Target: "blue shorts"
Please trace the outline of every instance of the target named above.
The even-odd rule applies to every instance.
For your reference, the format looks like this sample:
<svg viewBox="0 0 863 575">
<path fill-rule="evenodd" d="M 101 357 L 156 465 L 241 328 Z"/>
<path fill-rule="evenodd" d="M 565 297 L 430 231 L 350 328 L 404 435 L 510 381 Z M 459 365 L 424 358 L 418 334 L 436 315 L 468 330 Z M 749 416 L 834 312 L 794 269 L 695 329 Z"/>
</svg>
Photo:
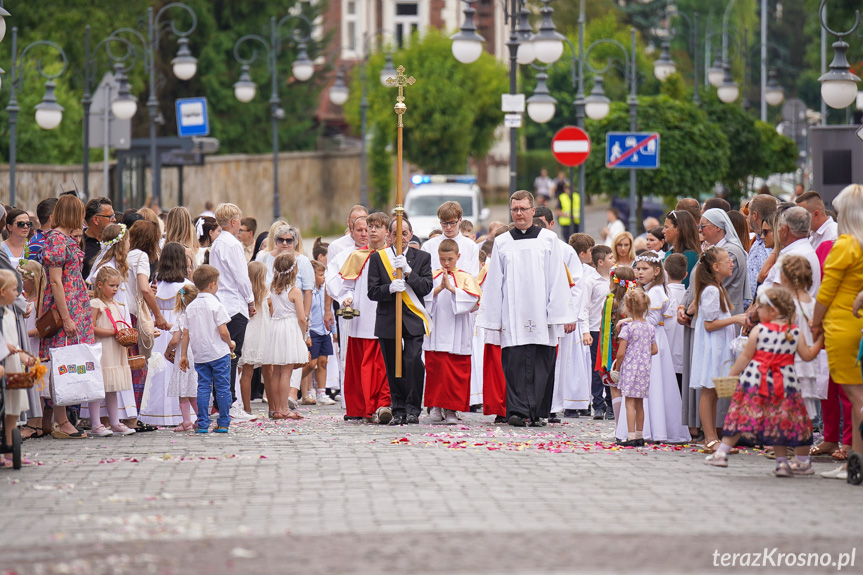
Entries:
<svg viewBox="0 0 863 575">
<path fill-rule="evenodd" d="M 332 336 L 329 334 L 320 335 L 312 332 L 310 334 L 312 344 L 309 349 L 310 350 L 311 360 L 323 356 L 327 357 L 334 354 L 332 343 Z"/>
</svg>

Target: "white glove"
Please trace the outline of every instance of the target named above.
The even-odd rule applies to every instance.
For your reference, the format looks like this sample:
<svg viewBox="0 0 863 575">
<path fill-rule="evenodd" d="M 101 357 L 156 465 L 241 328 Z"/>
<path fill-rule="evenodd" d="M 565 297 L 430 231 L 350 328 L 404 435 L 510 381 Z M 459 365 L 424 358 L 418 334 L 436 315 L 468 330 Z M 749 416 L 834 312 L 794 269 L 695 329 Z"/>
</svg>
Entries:
<svg viewBox="0 0 863 575">
<path fill-rule="evenodd" d="M 394 267 L 397 268 L 402 269 L 405 275 L 409 275 L 412 271 L 412 269 L 407 262 L 405 255 L 399 255 L 394 257 L 393 262 Z"/>
<path fill-rule="evenodd" d="M 394 279 L 391 283 L 389 287 L 389 293 L 404 292 L 406 289 L 406 285 L 404 280 Z"/>
</svg>

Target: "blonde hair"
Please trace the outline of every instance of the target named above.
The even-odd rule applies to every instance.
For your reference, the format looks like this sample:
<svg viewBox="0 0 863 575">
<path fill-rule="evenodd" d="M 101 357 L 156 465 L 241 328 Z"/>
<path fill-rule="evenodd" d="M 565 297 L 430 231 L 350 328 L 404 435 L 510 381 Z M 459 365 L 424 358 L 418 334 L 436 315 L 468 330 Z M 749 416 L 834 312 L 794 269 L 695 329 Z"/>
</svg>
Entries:
<svg viewBox="0 0 863 575">
<path fill-rule="evenodd" d="M 808 291 L 811 287 L 813 283 L 813 273 L 811 265 L 805 257 L 798 255 L 788 255 L 782 259 L 781 268 L 781 274 L 787 280 L 788 286 L 792 287 L 794 291 Z"/>
<path fill-rule="evenodd" d="M 723 248 L 711 247 L 701 253 L 699 265 L 692 271 L 696 272 L 693 279 L 695 313 L 697 316 L 701 295 L 706 287 L 713 286 L 719 290 L 720 296 L 720 308 L 722 312 L 729 312 L 733 307 L 726 289 L 714 274 L 713 265 L 718 263 L 719 256 L 729 253 Z"/>
<path fill-rule="evenodd" d="M 766 290 L 759 290 L 758 299 L 758 303 L 762 305 L 766 305 L 772 308 L 778 313 L 780 318 L 785 318 L 789 326 L 785 334 L 787 341 L 791 341 L 793 337 L 791 333 L 790 327 L 794 322 L 796 318 L 796 309 L 792 293 L 787 288 L 781 287 L 774 287 Z"/>
<path fill-rule="evenodd" d="M 10 270 L 2 269 L 0 272 L 0 290 L 7 290 L 12 284 L 17 289 L 18 282 L 18 278 L 16 274 Z"/>
<path fill-rule="evenodd" d="M 101 242 L 105 243 L 113 241 L 122 233 L 124 238 L 109 247 L 99 262 L 95 263 L 93 267 L 97 269 L 114 259 L 116 267 L 123 276 L 128 273 L 128 268 L 127 257 L 129 249 L 129 231 L 121 224 L 111 223 L 102 231 Z"/>
<path fill-rule="evenodd" d="M 191 284 L 185 284 L 179 290 L 176 298 L 174 311 L 178 313 L 184 312 L 190 303 L 195 300 L 199 293 L 199 291 L 197 287 Z"/>
<path fill-rule="evenodd" d="M 218 224 L 222 227 L 228 226 L 233 219 L 239 220 L 242 219 L 242 212 L 239 207 L 231 203 L 221 203 L 216 208 L 214 213 Z"/>
<path fill-rule="evenodd" d="M 165 223 L 166 232 L 165 243 L 176 241 L 188 249 L 194 260 L 196 256 L 199 246 L 196 232 L 192 222 L 190 212 L 184 206 L 178 206 L 171 209 L 168 213 Z"/>
<path fill-rule="evenodd" d="M 618 234 L 613 238 L 612 245 L 612 255 L 616 263 L 618 263 L 618 255 L 617 248 L 619 243 L 625 239 L 630 240 L 630 249 L 628 255 L 630 263 L 634 263 L 636 255 L 635 253 L 634 242 L 632 234 L 627 231 Z M 621 265 L 627 265 L 626 263 Z"/>
<path fill-rule="evenodd" d="M 109 266 L 102 266 L 98 271 L 95 278 L 94 292 L 98 299 L 105 301 L 103 293 L 99 286 L 114 277 L 119 278 L 121 282 L 125 276 L 120 271 L 113 267 Z"/>
<path fill-rule="evenodd" d="M 844 188 L 832 203 L 838 215 L 838 235 L 849 235 L 853 237 L 857 240 L 859 246 L 863 249 L 863 185 L 853 184 Z"/>
<path fill-rule="evenodd" d="M 275 258 L 273 266 L 273 278 L 270 289 L 274 294 L 280 294 L 287 288 L 293 287 L 297 276 L 297 270 L 296 259 L 293 254 L 287 253 L 283 253 Z"/>
<path fill-rule="evenodd" d="M 276 231 L 282 226 L 286 226 L 289 224 L 283 220 L 279 219 L 274 222 L 271 226 L 268 233 L 266 240 L 266 251 L 271 252 L 275 250 L 275 243 Z"/>
<path fill-rule="evenodd" d="M 18 269 L 23 279 L 33 281 L 34 289 L 32 295 L 36 304 L 36 310 L 37 318 L 42 315 L 41 311 L 42 303 L 47 284 L 47 278 L 43 266 L 39 263 L 33 260 L 23 260 L 19 260 Z"/>
<path fill-rule="evenodd" d="M 649 306 L 649 300 L 643 289 L 639 287 L 627 292 L 624 298 L 625 305 L 631 317 L 636 318 L 643 319 L 646 312 Z"/>
<path fill-rule="evenodd" d="M 263 305 L 262 303 L 267 296 L 267 291 L 266 280 L 267 272 L 266 265 L 260 262 L 250 262 L 248 265 L 248 273 L 252 288 L 256 309 Z"/>
</svg>

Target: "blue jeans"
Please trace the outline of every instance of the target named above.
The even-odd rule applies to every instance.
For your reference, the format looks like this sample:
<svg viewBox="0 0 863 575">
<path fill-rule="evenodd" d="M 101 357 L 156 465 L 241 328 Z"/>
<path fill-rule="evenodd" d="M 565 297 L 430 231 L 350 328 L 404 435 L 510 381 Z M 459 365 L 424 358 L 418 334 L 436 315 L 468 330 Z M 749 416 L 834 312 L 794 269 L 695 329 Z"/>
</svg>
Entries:
<svg viewBox="0 0 863 575">
<path fill-rule="evenodd" d="M 195 367 L 198 377 L 197 403 L 198 407 L 198 421 L 197 425 L 199 429 L 208 429 L 210 424 L 209 409 L 209 401 L 212 390 L 215 390 L 215 397 L 219 412 L 217 424 L 222 427 L 228 427 L 230 423 L 229 411 L 231 404 L 230 379 L 231 363 L 230 354 L 219 359 L 206 363 L 195 363 Z"/>
</svg>

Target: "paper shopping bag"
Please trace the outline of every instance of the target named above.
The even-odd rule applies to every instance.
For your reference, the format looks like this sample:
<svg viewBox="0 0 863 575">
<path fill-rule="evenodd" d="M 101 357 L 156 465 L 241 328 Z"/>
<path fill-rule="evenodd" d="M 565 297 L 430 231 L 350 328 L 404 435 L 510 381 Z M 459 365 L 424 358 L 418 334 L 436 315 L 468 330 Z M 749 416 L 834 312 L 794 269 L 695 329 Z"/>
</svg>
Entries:
<svg viewBox="0 0 863 575">
<path fill-rule="evenodd" d="M 102 347 L 100 342 L 95 344 L 77 344 L 56 348 L 50 348 L 49 352 L 51 360 L 51 376 L 53 387 L 53 400 L 55 405 L 60 406 L 76 405 L 104 399 L 105 393 L 101 365 Z"/>
</svg>

